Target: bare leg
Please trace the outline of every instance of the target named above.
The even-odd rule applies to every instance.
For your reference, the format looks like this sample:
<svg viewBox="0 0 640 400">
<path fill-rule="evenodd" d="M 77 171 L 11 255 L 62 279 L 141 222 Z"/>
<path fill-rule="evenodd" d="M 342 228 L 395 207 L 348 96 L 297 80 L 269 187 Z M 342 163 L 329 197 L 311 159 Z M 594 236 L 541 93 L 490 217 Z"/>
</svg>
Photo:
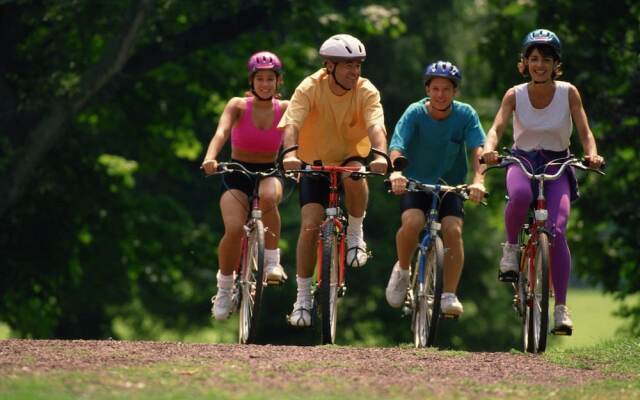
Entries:
<svg viewBox="0 0 640 400">
<path fill-rule="evenodd" d="M 406 209 L 401 216 L 401 226 L 396 234 L 396 242 L 398 261 L 400 268 L 405 269 L 409 269 L 411 258 L 417 247 L 419 234 L 424 227 L 425 221 L 425 216 L 423 211 L 419 209 Z"/>
<path fill-rule="evenodd" d="M 276 178 L 271 177 L 263 180 L 260 185 L 259 193 L 260 197 L 260 203 L 262 211 L 262 218 L 267 231 L 265 234 L 265 249 L 277 249 L 280 236 L 281 222 L 278 206 L 282 198 L 282 182 Z"/>
<path fill-rule="evenodd" d="M 297 275 L 302 278 L 308 278 L 313 275 L 316 259 L 317 242 L 319 233 L 319 228 L 324 215 L 324 209 L 322 205 L 315 203 L 310 203 L 303 206 L 301 210 L 301 227 L 296 249 L 297 257 Z"/>
<path fill-rule="evenodd" d="M 231 275 L 239 263 L 241 254 L 241 243 L 244 233 L 243 227 L 248 215 L 249 206 L 247 196 L 242 192 L 235 189 L 224 192 L 220 199 L 220 208 L 225 228 L 225 232 L 219 243 L 218 254 L 218 261 L 220 272 L 224 275 Z"/>
<path fill-rule="evenodd" d="M 445 250 L 444 265 L 444 269 L 443 292 L 456 293 L 457 288 L 462 272 L 464 260 L 464 254 L 462 236 L 463 219 L 452 216 L 447 216 L 443 218 L 441 228 Z"/>
</svg>

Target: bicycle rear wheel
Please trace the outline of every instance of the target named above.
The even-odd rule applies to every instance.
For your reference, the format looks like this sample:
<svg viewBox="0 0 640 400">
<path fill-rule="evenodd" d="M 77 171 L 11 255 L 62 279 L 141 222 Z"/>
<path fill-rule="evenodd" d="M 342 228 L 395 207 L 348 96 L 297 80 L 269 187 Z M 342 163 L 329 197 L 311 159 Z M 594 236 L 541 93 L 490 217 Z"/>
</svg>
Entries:
<svg viewBox="0 0 640 400">
<path fill-rule="evenodd" d="M 319 289 L 321 328 L 321 338 L 322 344 L 335 344 L 338 308 L 338 290 L 339 256 L 337 239 L 334 222 L 330 222 L 325 225 L 322 234 L 322 243 L 321 278 Z"/>
<path fill-rule="evenodd" d="M 247 238 L 247 242 L 243 249 L 240 284 L 241 290 L 241 297 L 239 317 L 239 342 L 243 344 L 252 343 L 256 342 L 260 308 L 262 297 L 264 277 L 264 227 L 261 220 L 255 220 L 251 228 Z"/>
<path fill-rule="evenodd" d="M 540 232 L 533 262 L 529 275 L 529 287 L 527 299 L 527 304 L 524 323 L 526 332 L 525 339 L 525 351 L 532 353 L 540 353 L 545 352 L 549 317 L 549 241 L 546 232 Z"/>
<path fill-rule="evenodd" d="M 443 267 L 444 253 L 442 241 L 439 236 L 435 236 L 434 240 L 428 249 L 426 255 L 420 251 L 414 264 L 413 271 L 415 277 L 419 272 L 420 260 L 425 257 L 425 278 L 423 283 L 419 283 L 419 279 L 413 279 L 413 296 L 414 300 L 412 322 L 412 328 L 414 336 L 414 343 L 415 347 L 428 347 L 433 346 L 436 337 L 437 327 L 440 316 L 440 304 L 442 292 L 443 278 Z"/>
</svg>

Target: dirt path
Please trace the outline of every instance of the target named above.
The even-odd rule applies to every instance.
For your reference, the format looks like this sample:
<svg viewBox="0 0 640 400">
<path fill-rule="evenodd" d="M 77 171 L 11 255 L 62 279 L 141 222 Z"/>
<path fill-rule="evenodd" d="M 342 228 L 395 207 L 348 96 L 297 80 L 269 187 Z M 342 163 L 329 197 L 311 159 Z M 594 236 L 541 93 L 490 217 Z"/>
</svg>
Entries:
<svg viewBox="0 0 640 400">
<path fill-rule="evenodd" d="M 411 387 L 410 383 L 419 380 L 435 394 L 470 383 L 489 385 L 509 382 L 516 384 L 580 385 L 606 377 L 597 370 L 565 368 L 548 362 L 539 356 L 507 353 L 445 353 L 434 350 L 406 348 L 366 348 L 323 346 L 313 347 L 287 346 L 251 346 L 220 344 L 192 344 L 153 342 L 91 341 L 7 340 L 0 342 L 0 376 L 31 374 L 39 375 L 62 370 L 88 371 L 113 367 L 127 367 L 147 365 L 155 363 L 196 363 L 207 369 L 207 374 L 213 379 L 226 370 L 240 368 L 249 371 L 255 384 L 263 387 L 278 388 L 285 384 L 313 388 L 323 377 L 349 383 L 357 387 L 372 388 L 379 394 L 392 387 Z"/>
</svg>

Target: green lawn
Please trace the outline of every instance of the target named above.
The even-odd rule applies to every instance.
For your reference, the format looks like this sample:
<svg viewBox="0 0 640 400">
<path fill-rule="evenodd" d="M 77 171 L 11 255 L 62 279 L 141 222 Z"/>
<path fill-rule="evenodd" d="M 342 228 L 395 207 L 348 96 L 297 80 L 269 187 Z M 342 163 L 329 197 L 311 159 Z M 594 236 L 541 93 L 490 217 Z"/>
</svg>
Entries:
<svg viewBox="0 0 640 400">
<path fill-rule="evenodd" d="M 624 322 L 622 318 L 614 316 L 613 312 L 619 307 L 619 303 L 615 301 L 611 295 L 606 295 L 596 289 L 582 289 L 570 288 L 567 299 L 567 304 L 569 307 L 574 324 L 574 334 L 570 337 L 557 337 L 550 335 L 549 345 L 553 348 L 583 347 L 593 345 L 614 337 L 617 331 L 623 326 Z M 550 314 L 552 317 L 553 307 L 553 301 L 550 302 Z"/>
</svg>

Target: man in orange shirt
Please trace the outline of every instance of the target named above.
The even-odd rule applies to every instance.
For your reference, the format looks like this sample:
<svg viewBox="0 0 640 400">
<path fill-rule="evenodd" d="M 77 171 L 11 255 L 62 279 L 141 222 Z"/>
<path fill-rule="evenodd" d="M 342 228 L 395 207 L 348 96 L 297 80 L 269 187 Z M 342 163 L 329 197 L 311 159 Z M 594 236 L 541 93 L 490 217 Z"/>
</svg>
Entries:
<svg viewBox="0 0 640 400">
<path fill-rule="evenodd" d="M 383 112 L 379 92 L 370 81 L 361 77 L 361 66 L 366 56 L 365 46 L 356 38 L 346 34 L 338 34 L 327 39 L 318 52 L 324 59 L 324 67 L 303 80 L 297 88 L 278 126 L 284 129 L 284 148 L 299 144 L 297 152 L 289 152 L 282 161 L 286 170 L 302 168 L 302 163 L 311 164 L 318 159 L 325 165 L 340 165 L 349 160 L 345 165 L 362 165 L 372 146 L 386 152 L 387 143 Z M 289 319 L 290 324 L 299 327 L 310 326 L 312 301 L 311 287 L 316 255 L 315 247 L 328 195 L 328 181 L 304 175 L 300 182 L 301 227 L 297 245 L 297 298 Z M 345 195 L 345 205 L 349 215 L 347 233 L 347 264 L 355 267 L 364 265 L 368 258 L 367 248 L 363 238 L 362 225 L 368 201 L 368 187 L 365 179 L 355 180 L 346 177 L 342 182 Z M 377 155 L 368 167 L 375 172 L 385 173 L 388 165 L 383 157 Z"/>
</svg>

